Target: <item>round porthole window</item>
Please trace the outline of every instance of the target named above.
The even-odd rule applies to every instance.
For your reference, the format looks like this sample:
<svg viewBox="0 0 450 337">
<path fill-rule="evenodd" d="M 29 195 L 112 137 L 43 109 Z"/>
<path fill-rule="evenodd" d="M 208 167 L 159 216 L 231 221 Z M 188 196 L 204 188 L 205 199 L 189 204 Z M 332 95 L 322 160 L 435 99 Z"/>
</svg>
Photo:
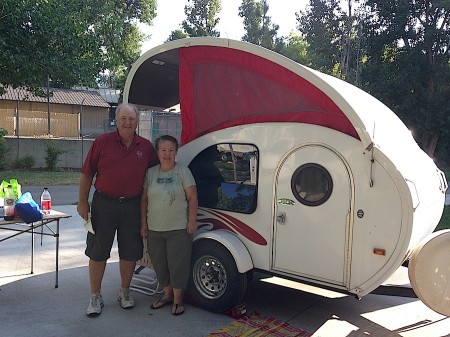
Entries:
<svg viewBox="0 0 450 337">
<path fill-rule="evenodd" d="M 307 163 L 297 168 L 294 173 L 291 180 L 291 186 L 292 192 L 298 201 L 304 205 L 313 206 L 317 206 L 322 204 L 328 200 L 332 192 L 333 184 L 330 173 L 321 165 L 314 163 Z"/>
</svg>

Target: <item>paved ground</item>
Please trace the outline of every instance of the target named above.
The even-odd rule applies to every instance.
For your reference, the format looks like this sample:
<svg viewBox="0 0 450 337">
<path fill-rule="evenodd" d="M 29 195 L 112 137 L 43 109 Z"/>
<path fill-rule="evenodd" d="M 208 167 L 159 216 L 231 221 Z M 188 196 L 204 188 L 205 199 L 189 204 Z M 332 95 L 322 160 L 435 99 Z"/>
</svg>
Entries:
<svg viewBox="0 0 450 337">
<path fill-rule="evenodd" d="M 24 235 L 0 243 L 0 336 L 22 337 L 49 336 L 143 336 L 200 337 L 205 336 L 232 322 L 232 318 L 222 314 L 214 314 L 187 304 L 185 315 L 173 317 L 167 308 L 156 311 L 149 309 L 149 304 L 155 297 L 135 292 L 136 308 L 127 311 L 120 308 L 116 298 L 119 283 L 116 247 L 108 264 L 102 291 L 105 299 L 104 312 L 94 319 L 84 316 L 89 294 L 88 286 L 87 259 L 84 255 L 85 231 L 74 205 L 62 205 L 54 208 L 73 216 L 61 222 L 61 230 L 59 288 L 54 289 L 55 273 L 55 246 L 53 238 L 45 236 L 41 247 L 39 237 L 35 237 L 36 247 L 35 274 L 30 276 L 30 236 Z M 416 298 L 411 298 L 377 295 L 368 295 L 359 301 L 352 297 L 280 279 L 258 275 L 250 284 L 245 299 L 248 314 L 255 312 L 287 322 L 294 326 L 303 328 L 316 336 L 329 337 L 359 336 L 450 337 L 450 319 L 432 311 Z M 405 268 L 400 269 L 395 279 L 396 284 L 408 283 Z M 152 276 L 151 270 L 145 269 L 143 274 Z M 0 239 L 5 236 L 5 231 L 0 231 Z"/>
</svg>

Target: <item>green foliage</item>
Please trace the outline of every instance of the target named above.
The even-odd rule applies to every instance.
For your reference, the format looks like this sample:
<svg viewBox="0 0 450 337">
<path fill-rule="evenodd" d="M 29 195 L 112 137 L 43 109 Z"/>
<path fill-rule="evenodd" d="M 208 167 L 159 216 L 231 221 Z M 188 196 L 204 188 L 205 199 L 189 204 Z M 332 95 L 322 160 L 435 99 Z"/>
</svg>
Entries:
<svg viewBox="0 0 450 337">
<path fill-rule="evenodd" d="M 6 0 L 3 4 L 0 23 L 0 35 L 2 40 L 0 62 L 0 72 L 2 77 L 0 83 L 14 86 L 39 87 L 43 85 L 48 74 L 52 79 L 54 86 L 68 86 L 74 84 L 79 84 L 80 79 L 86 83 L 92 82 L 94 78 L 92 73 L 86 76 L 85 69 L 95 68 L 97 74 L 102 68 L 95 67 L 95 59 L 100 57 L 100 52 L 92 50 L 92 54 L 88 53 L 89 45 L 95 43 L 95 34 L 91 31 L 86 30 L 82 27 L 83 15 L 78 16 L 77 11 L 82 9 L 72 1 L 65 3 L 61 1 L 36 1 L 26 0 L 22 1 Z M 33 55 L 33 62 L 30 62 L 30 55 Z"/>
<path fill-rule="evenodd" d="M 19 158 L 16 159 L 13 164 L 13 168 L 18 169 L 30 169 L 34 167 L 35 163 L 35 159 L 33 156 L 29 155 L 27 156 L 26 156 Z"/>
<path fill-rule="evenodd" d="M 186 33 L 180 29 L 178 29 L 173 31 L 172 31 L 169 37 L 168 38 L 165 42 L 173 41 L 176 40 L 189 37 L 187 33 Z"/>
<path fill-rule="evenodd" d="M 70 87 L 76 85 L 90 86 L 95 84 L 99 74 L 108 69 L 114 79 L 119 77 L 123 67 L 128 68 L 139 55 L 141 35 L 137 27 L 138 22 L 150 23 L 156 13 L 156 0 L 132 0 L 121 3 L 113 0 L 91 0 L 87 1 L 71 0 L 3 0 L 0 9 L 0 84 L 0 92 L 3 86 L 23 86 L 38 94 L 42 94 L 40 87 L 44 86 L 48 75 L 52 79 L 52 87 Z"/>
<path fill-rule="evenodd" d="M 310 0 L 309 5 L 305 10 L 296 13 L 297 24 L 297 28 L 308 43 L 308 52 L 312 67 L 324 73 L 334 75 L 338 75 L 335 71 L 335 65 L 340 63 L 341 55 L 341 41 L 343 34 L 342 28 L 343 24 L 339 4 L 339 0 Z"/>
<path fill-rule="evenodd" d="M 0 130 L 0 169 L 1 169 L 5 168 L 6 164 L 5 162 L 9 151 L 9 147 L 8 147 L 4 138 L 4 137 L 7 133 L 8 132 L 4 129 L 2 127 Z"/>
<path fill-rule="evenodd" d="M 426 153 L 433 157 L 438 154 L 441 162 L 450 162 L 450 93 L 450 55 L 448 51 L 450 47 L 450 7 L 447 2 L 431 2 L 423 0 L 411 0 L 399 2 L 384 2 L 369 0 L 367 4 L 374 14 L 371 21 L 367 23 L 368 57 L 363 69 L 363 88 L 382 101 L 394 111 L 413 132 L 414 138 Z"/>
<path fill-rule="evenodd" d="M 244 19 L 244 28 L 246 32 L 242 39 L 243 40 L 255 44 L 260 45 L 262 32 L 261 29 L 264 14 L 264 5 L 262 2 L 258 2 L 254 0 L 243 0 L 242 4 L 239 8 L 239 16 Z"/>
<path fill-rule="evenodd" d="M 94 11 L 97 15 L 93 29 L 95 30 L 97 38 L 104 55 L 108 75 L 103 77 L 103 79 L 107 78 L 106 83 L 109 87 L 123 89 L 127 75 L 132 65 L 140 55 L 141 42 L 146 38 L 138 29 L 137 23 L 142 22 L 142 23 L 151 24 L 153 19 L 156 15 L 156 0 L 131 0 L 124 2 L 120 2 L 112 0 L 102 1 L 96 1 L 97 8 Z"/>
<path fill-rule="evenodd" d="M 239 16 L 244 19 L 244 28 L 246 32 L 242 39 L 244 41 L 252 43 L 266 48 L 271 50 L 280 51 L 283 47 L 283 42 L 281 38 L 277 37 L 277 32 L 280 26 L 271 22 L 271 17 L 267 15 L 268 13 L 269 7 L 266 0 L 257 1 L 253 0 L 243 0 L 242 4 L 239 8 Z"/>
<path fill-rule="evenodd" d="M 450 167 L 448 167 L 444 170 L 442 171 L 444 171 L 444 175 L 445 175 L 447 181 L 450 181 Z M 450 187 L 448 187 L 449 189 L 450 189 Z M 450 190 L 448 191 L 450 192 Z"/>
<path fill-rule="evenodd" d="M 446 229 L 450 229 L 450 206 L 445 206 L 444 209 L 443 214 L 439 223 L 435 230 L 436 231 Z"/>
<path fill-rule="evenodd" d="M 57 163 L 60 156 L 61 155 L 67 153 L 68 151 L 63 149 L 57 145 L 53 142 L 48 142 L 46 145 L 46 154 L 45 159 L 48 171 L 55 171 L 57 167 Z"/>
<path fill-rule="evenodd" d="M 308 52 L 308 44 L 302 36 L 291 33 L 289 37 L 284 38 L 285 41 L 283 46 L 279 53 L 299 63 L 307 66 L 311 63 Z"/>
<path fill-rule="evenodd" d="M 189 37 L 210 36 L 217 37 L 221 35 L 215 28 L 220 20 L 217 16 L 221 9 L 221 0 L 188 0 L 188 5 L 185 6 L 184 11 L 187 18 L 180 24 L 183 30 Z"/>
<path fill-rule="evenodd" d="M 435 159 L 440 166 L 450 166 L 450 52 L 450 5 L 448 1 L 432 1 L 420 0 L 388 1 L 370 0 L 364 1 L 310 0 L 306 10 L 296 13 L 298 29 L 308 45 L 307 52 L 310 67 L 343 79 L 360 87 L 379 99 L 393 110 L 411 130 L 416 141 L 427 154 Z M 339 6 L 345 3 L 349 6 L 345 11 Z"/>
</svg>

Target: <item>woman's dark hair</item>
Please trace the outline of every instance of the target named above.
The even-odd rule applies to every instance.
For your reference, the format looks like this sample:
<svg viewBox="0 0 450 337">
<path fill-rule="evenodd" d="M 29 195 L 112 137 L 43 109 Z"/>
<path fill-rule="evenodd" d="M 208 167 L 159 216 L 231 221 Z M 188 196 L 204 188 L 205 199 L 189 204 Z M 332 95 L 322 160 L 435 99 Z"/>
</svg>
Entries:
<svg viewBox="0 0 450 337">
<path fill-rule="evenodd" d="M 175 146 L 176 147 L 176 151 L 178 151 L 178 140 L 172 136 L 168 135 L 163 135 L 159 137 L 158 137 L 155 142 L 155 150 L 158 151 L 159 145 L 161 141 L 168 141 L 172 142 Z"/>
</svg>

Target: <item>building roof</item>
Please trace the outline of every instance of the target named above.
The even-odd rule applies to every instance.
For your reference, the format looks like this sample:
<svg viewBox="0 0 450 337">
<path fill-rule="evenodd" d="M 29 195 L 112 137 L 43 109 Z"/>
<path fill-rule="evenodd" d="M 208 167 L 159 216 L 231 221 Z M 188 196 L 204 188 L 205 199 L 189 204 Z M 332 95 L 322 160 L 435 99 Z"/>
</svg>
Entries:
<svg viewBox="0 0 450 337">
<path fill-rule="evenodd" d="M 79 105 L 110 108 L 110 104 L 106 102 L 104 98 L 97 91 L 87 90 L 76 90 L 70 89 L 50 88 L 50 91 L 53 93 L 50 98 L 50 103 L 57 104 Z M 24 88 L 18 88 L 6 87 L 4 95 L 0 95 L 0 100 L 5 100 L 39 102 L 47 103 L 47 98 L 36 96 L 32 93 Z"/>
<path fill-rule="evenodd" d="M 117 89 L 115 89 L 104 87 L 93 88 L 87 87 L 73 87 L 73 89 L 79 90 L 83 90 L 96 91 L 102 96 L 104 100 L 114 106 L 119 104 L 120 97 L 121 95 L 121 91 Z"/>
<path fill-rule="evenodd" d="M 105 100 L 106 101 L 109 103 L 118 104 L 120 96 L 120 90 L 107 88 L 99 88 L 97 89 L 96 89 Z"/>
</svg>

